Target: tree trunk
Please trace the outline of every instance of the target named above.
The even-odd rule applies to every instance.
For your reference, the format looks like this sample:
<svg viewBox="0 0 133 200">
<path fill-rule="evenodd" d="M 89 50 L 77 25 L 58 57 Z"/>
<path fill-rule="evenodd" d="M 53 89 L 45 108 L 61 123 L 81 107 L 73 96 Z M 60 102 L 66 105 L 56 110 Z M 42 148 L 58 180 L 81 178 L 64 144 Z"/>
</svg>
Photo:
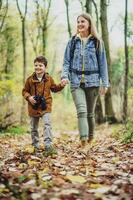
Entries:
<svg viewBox="0 0 133 200">
<path fill-rule="evenodd" d="M 44 56 L 46 51 L 46 47 L 47 33 L 47 29 L 46 31 L 44 27 L 44 30 L 42 27 L 42 41 L 43 47 L 42 52 L 43 50 L 43 54 Z"/>
<path fill-rule="evenodd" d="M 23 51 L 23 86 L 25 83 L 27 71 L 26 56 L 26 42 L 25 27 L 25 18 L 23 18 L 22 23 L 22 37 Z M 25 119 L 26 103 L 24 99 L 23 99 L 22 103 L 21 112 L 21 119 L 20 120 L 22 124 L 25 123 L 26 120 Z"/>
<path fill-rule="evenodd" d="M 43 53 L 42 51 L 43 55 L 45 55 L 46 48 L 47 36 L 48 23 L 48 19 L 51 6 L 51 0 L 48 0 L 48 7 L 46 10 L 45 2 L 46 4 L 45 0 L 42 1 L 44 1 L 44 5 L 43 20 L 43 25 L 41 26 L 42 30 L 42 43 L 43 47 L 42 45 Z"/>
<path fill-rule="evenodd" d="M 22 14 L 22 13 L 19 6 L 18 0 L 16 0 L 17 6 L 20 16 L 22 23 L 22 40 L 23 56 L 23 85 L 25 84 L 26 76 L 27 67 L 26 60 L 26 41 L 25 28 L 26 30 L 25 26 L 25 22 L 27 11 L 27 2 L 28 0 L 25 1 L 25 7 L 24 14 Z M 24 100 L 24 98 L 22 101 L 21 114 L 20 120 L 22 124 L 26 122 L 25 115 L 25 110 L 26 104 Z"/>
<path fill-rule="evenodd" d="M 100 96 L 99 96 L 97 100 L 95 111 L 95 117 L 96 123 L 100 124 L 104 122 L 104 118 L 102 104 Z"/>
<path fill-rule="evenodd" d="M 100 3 L 100 14 L 101 14 L 100 18 L 101 24 L 102 36 L 105 46 L 106 53 L 108 66 L 109 74 L 109 80 L 111 85 L 111 59 L 110 55 L 109 40 L 108 28 L 107 21 L 107 0 L 101 0 Z M 116 120 L 113 108 L 112 101 L 111 87 L 110 87 L 107 92 L 105 96 L 105 110 L 106 120 L 110 122 L 110 123 L 114 123 L 118 120 Z"/>
<path fill-rule="evenodd" d="M 94 5 L 96 17 L 96 22 L 97 30 L 99 30 L 99 18 L 98 13 L 97 2 L 96 4 L 95 0 L 92 0 L 93 5 Z"/>
<path fill-rule="evenodd" d="M 69 39 L 72 35 L 71 26 L 70 24 L 69 13 L 69 0 L 64 0 L 65 2 L 66 7 L 67 21 L 67 25 L 68 29 Z M 66 95 L 65 95 L 67 100 L 71 99 L 70 98 L 70 87 L 68 87 L 70 86 L 66 87 Z"/>
<path fill-rule="evenodd" d="M 2 29 L 4 25 L 5 19 L 7 15 L 8 9 L 8 0 L 6 0 L 6 4 L 5 8 L 2 8 L 2 6 L 4 2 L 4 0 L 2 3 L 2 0 L 0 2 L 0 8 L 1 14 L 0 18 L 1 16 L 0 25 L 0 32 L 2 32 Z M 2 10 L 4 10 L 4 12 L 2 15 Z"/>
<path fill-rule="evenodd" d="M 98 123 L 99 124 L 104 122 L 103 110 L 100 95 L 97 100 L 95 111 L 96 115 L 95 120 L 96 118 L 96 123 Z M 92 2 L 95 8 L 96 15 L 97 21 L 97 25 L 96 23 L 97 27 L 98 30 L 98 11 L 97 6 L 94 0 L 86 0 L 86 5 L 85 3 L 86 11 L 86 12 L 90 14 L 91 16 L 92 14 Z"/>
<path fill-rule="evenodd" d="M 66 9 L 67 19 L 67 23 L 69 36 L 70 38 L 72 35 L 71 26 L 70 26 L 69 13 L 69 0 L 65 0 Z"/>
<path fill-rule="evenodd" d="M 86 0 L 85 6 L 86 10 L 86 12 L 90 14 L 91 16 L 92 14 L 92 0 Z"/>
<path fill-rule="evenodd" d="M 128 51 L 127 36 L 127 31 L 128 15 L 128 0 L 125 0 L 125 18 L 124 27 L 124 31 L 125 47 L 125 69 L 124 84 L 124 94 L 123 109 L 123 120 L 125 123 L 127 118 L 128 102 L 128 98 L 127 94 L 128 88 L 128 81 L 129 65 L 129 58 Z"/>
<path fill-rule="evenodd" d="M 27 69 L 25 68 L 27 68 L 26 61 L 26 41 L 25 28 L 25 19 L 23 19 L 22 22 L 22 37 L 23 51 L 23 84 L 25 84 L 26 76 Z"/>
</svg>

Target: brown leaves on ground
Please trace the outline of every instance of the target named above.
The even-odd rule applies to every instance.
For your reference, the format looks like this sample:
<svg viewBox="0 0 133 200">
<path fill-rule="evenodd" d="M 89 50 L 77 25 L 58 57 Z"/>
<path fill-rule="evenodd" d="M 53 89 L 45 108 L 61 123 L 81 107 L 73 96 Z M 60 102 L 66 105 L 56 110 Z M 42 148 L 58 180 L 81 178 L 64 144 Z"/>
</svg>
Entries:
<svg viewBox="0 0 133 200">
<path fill-rule="evenodd" d="M 27 135 L 15 137 L 0 137 L 0 147 L 1 159 L 0 168 L 1 166 L 0 175 L 0 200 L 12 200 L 16 199 L 25 200 L 40 200 L 44 199 L 49 200 L 102 200 L 128 200 L 133 198 L 133 175 L 132 144 L 123 144 L 116 140 L 110 136 L 111 127 L 101 126 L 103 127 L 98 127 L 98 130 L 95 136 L 96 140 L 89 144 L 88 147 L 87 155 L 84 154 L 79 146 L 78 135 L 71 132 L 66 134 L 58 135 L 55 139 L 54 143 L 59 155 L 52 157 L 44 157 L 43 152 L 43 148 L 35 154 L 32 147 L 30 144 L 30 135 Z"/>
</svg>

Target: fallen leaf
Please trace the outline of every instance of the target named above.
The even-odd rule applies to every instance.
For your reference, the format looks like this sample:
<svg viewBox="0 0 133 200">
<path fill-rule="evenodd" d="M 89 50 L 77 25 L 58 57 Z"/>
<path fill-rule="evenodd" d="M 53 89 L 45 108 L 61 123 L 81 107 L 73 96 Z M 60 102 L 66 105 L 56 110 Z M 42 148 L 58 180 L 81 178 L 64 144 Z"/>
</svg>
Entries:
<svg viewBox="0 0 133 200">
<path fill-rule="evenodd" d="M 48 181 L 52 179 L 52 176 L 49 174 L 43 174 L 41 177 L 42 180 L 44 181 Z"/>
<path fill-rule="evenodd" d="M 93 193 L 99 193 L 104 194 L 109 192 L 110 188 L 109 186 L 101 186 L 101 184 L 98 188 L 94 189 L 87 190 L 90 192 Z"/>
<path fill-rule="evenodd" d="M 80 192 L 76 189 L 66 189 L 64 190 L 63 190 L 59 193 L 63 195 L 75 194 L 79 194 Z"/>
<path fill-rule="evenodd" d="M 85 183 L 86 181 L 86 179 L 84 177 L 80 176 L 75 176 L 69 175 L 65 177 L 73 183 Z"/>
</svg>

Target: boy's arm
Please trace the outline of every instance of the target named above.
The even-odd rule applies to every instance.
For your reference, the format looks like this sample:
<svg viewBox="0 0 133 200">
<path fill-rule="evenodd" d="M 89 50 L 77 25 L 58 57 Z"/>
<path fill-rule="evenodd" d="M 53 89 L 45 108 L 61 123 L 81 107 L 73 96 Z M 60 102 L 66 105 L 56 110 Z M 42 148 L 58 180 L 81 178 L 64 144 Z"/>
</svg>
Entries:
<svg viewBox="0 0 133 200">
<path fill-rule="evenodd" d="M 50 88 L 52 92 L 57 92 L 61 91 L 64 87 L 64 85 L 60 84 L 62 83 L 56 84 L 55 83 L 52 77 L 50 77 L 51 81 L 50 79 L 51 83 L 51 87 Z"/>
<path fill-rule="evenodd" d="M 22 90 L 22 95 L 27 101 L 31 95 L 30 92 L 30 85 L 28 80 L 27 78 L 24 88 Z"/>
</svg>

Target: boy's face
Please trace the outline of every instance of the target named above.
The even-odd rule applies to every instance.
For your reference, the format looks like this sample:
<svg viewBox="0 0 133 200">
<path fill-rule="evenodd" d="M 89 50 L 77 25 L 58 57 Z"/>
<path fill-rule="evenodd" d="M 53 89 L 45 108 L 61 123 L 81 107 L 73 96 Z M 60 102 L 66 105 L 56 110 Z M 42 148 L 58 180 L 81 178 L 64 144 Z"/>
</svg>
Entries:
<svg viewBox="0 0 133 200">
<path fill-rule="evenodd" d="M 35 73 L 38 75 L 43 75 L 45 72 L 46 68 L 44 64 L 40 62 L 36 62 L 34 63 L 35 69 Z"/>
</svg>

